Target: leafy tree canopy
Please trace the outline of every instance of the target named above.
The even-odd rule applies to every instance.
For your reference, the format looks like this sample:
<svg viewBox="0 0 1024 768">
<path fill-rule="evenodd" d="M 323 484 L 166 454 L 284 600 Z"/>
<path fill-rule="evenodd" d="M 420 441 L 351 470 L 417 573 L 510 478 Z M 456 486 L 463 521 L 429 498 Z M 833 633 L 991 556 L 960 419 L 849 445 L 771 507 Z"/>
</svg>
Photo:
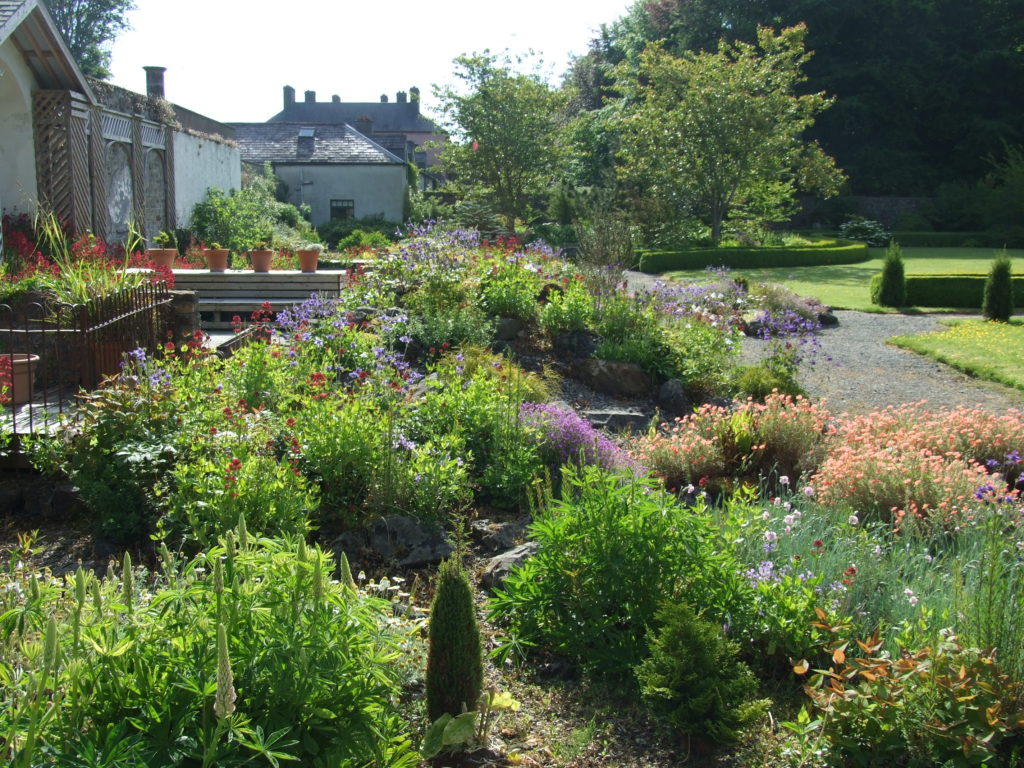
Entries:
<svg viewBox="0 0 1024 768">
<path fill-rule="evenodd" d="M 50 13 L 76 61 L 86 75 L 104 79 L 111 77 L 109 69 L 111 54 L 107 47 L 120 33 L 130 27 L 126 17 L 128 12 L 135 9 L 134 0 L 46 0 Z"/>
<path fill-rule="evenodd" d="M 500 59 L 486 52 L 455 59 L 456 75 L 463 83 L 463 89 L 447 87 L 436 90 L 443 116 L 453 135 L 453 141 L 442 145 L 441 163 L 455 190 L 467 197 L 483 197 L 502 216 L 509 230 L 513 229 L 516 218 L 528 218 L 533 199 L 544 192 L 550 184 L 557 168 L 559 153 L 555 140 L 562 101 L 561 93 L 550 88 L 538 74 L 523 74 L 513 71 L 511 61 Z"/>
<path fill-rule="evenodd" d="M 640 54 L 636 70 L 625 61 L 616 68 L 617 84 L 628 106 L 621 139 L 620 174 L 639 190 L 663 204 L 661 215 L 698 217 L 709 228 L 715 245 L 721 239 L 723 224 L 729 218 L 742 218 L 755 225 L 787 218 L 797 189 L 814 190 L 829 195 L 837 192 L 844 176 L 816 143 L 803 141 L 802 133 L 813 124 L 815 116 L 832 103 L 823 93 L 798 95 L 795 87 L 805 79 L 800 69 L 810 56 L 803 47 L 807 29 L 801 25 L 776 33 L 764 27 L 758 31 L 758 45 L 722 43 L 717 52 L 673 56 L 658 43 L 647 46 Z"/>
</svg>

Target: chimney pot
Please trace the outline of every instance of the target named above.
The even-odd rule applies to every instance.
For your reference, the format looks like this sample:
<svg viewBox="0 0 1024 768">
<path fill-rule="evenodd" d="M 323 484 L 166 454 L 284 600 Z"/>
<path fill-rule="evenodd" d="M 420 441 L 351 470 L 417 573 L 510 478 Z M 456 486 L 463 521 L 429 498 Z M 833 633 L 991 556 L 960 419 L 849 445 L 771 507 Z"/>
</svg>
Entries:
<svg viewBox="0 0 1024 768">
<path fill-rule="evenodd" d="M 315 91 L 308 90 L 304 92 L 304 99 L 305 103 L 316 103 L 316 95 Z"/>
<path fill-rule="evenodd" d="M 407 93 L 404 91 L 399 91 L 396 95 L 396 99 L 397 103 L 407 103 Z"/>
<path fill-rule="evenodd" d="M 284 107 L 287 108 L 295 104 L 295 97 L 296 93 L 294 88 L 288 85 L 283 86 L 284 103 Z"/>
<path fill-rule="evenodd" d="M 380 98 L 380 102 L 383 103 L 388 103 L 389 99 L 388 95 L 386 94 L 381 94 Z"/>
<path fill-rule="evenodd" d="M 332 95 L 331 99 L 333 104 L 334 103 L 340 103 L 340 96 L 338 95 Z"/>
<path fill-rule="evenodd" d="M 373 135 L 373 120 L 367 115 L 360 115 L 355 122 L 355 127 L 358 132 L 368 137 Z"/>
<path fill-rule="evenodd" d="M 145 66 L 144 69 L 146 73 L 146 89 L 147 95 L 151 98 L 161 98 L 165 98 L 164 75 L 167 67 L 157 66 Z"/>
</svg>

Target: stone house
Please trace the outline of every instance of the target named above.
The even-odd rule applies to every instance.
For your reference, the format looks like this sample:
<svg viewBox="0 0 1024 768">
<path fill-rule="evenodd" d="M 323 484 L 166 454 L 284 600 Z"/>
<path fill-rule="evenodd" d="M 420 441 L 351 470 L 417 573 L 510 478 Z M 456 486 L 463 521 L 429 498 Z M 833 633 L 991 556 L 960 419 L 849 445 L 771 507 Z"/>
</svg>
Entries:
<svg viewBox="0 0 1024 768">
<path fill-rule="evenodd" d="M 307 91 L 300 103 L 292 86 L 283 86 L 283 110 L 264 123 L 233 123 L 244 161 L 259 164 L 269 162 L 287 189 L 287 201 L 296 205 L 310 204 L 314 226 L 321 226 L 334 218 L 361 218 L 378 215 L 392 221 L 402 221 L 408 180 L 406 164 L 416 165 L 421 188 L 434 188 L 442 182 L 436 170 L 438 150 L 423 148 L 427 142 L 445 138 L 443 133 L 434 122 L 419 113 L 419 89 L 398 93 L 393 103 L 383 94 L 378 102 L 342 102 L 336 95 L 328 102 L 317 102 L 315 91 Z"/>
<path fill-rule="evenodd" d="M 38 0 L 0 0 L 0 207 L 10 213 L 34 212 L 41 204 L 70 223 L 75 232 L 89 230 L 112 243 L 124 238 L 133 220 L 148 238 L 160 231 L 186 225 L 193 205 L 205 198 L 208 187 L 239 188 L 241 184 L 240 156 L 230 127 L 165 101 L 163 67 L 146 67 L 147 93 L 143 95 L 86 77 L 80 72 L 44 4 Z"/>
</svg>

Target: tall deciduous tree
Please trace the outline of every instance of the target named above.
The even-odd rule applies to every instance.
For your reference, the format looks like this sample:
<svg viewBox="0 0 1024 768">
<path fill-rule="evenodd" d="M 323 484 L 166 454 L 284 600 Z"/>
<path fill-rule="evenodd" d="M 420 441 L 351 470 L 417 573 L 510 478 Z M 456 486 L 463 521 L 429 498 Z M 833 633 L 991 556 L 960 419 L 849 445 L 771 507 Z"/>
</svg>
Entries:
<svg viewBox="0 0 1024 768">
<path fill-rule="evenodd" d="M 807 29 L 800 25 L 775 33 L 766 27 L 758 31 L 758 47 L 746 43 L 722 44 L 717 52 L 672 56 L 656 43 L 641 52 L 637 71 L 623 64 L 619 68 L 619 87 L 632 108 L 625 120 L 619 157 L 621 175 L 676 211 L 691 212 L 710 228 L 712 241 L 718 244 L 726 218 L 740 210 L 762 222 L 783 218 L 798 189 L 812 190 L 828 195 L 837 192 L 844 176 L 817 144 L 805 141 L 801 134 L 832 101 L 822 93 L 799 95 L 795 88 L 805 79 L 800 69 L 810 56 L 803 47 Z"/>
<path fill-rule="evenodd" d="M 134 0 L 45 0 L 58 29 L 62 34 L 72 54 L 85 74 L 104 79 L 110 77 L 109 67 L 111 55 L 106 46 L 114 40 L 119 33 L 129 28 L 127 13 L 135 8 Z"/>
<path fill-rule="evenodd" d="M 514 229 L 515 219 L 529 216 L 532 198 L 544 192 L 557 173 L 558 151 L 555 140 L 562 96 L 548 86 L 539 75 L 515 73 L 508 61 L 500 62 L 486 51 L 483 55 L 463 56 L 455 59 L 456 75 L 464 84 L 462 91 L 447 87 L 437 90 L 443 115 L 455 138 L 444 146 L 440 159 L 454 189 L 461 194 L 480 196 L 491 202 L 504 219 L 508 230 Z"/>
</svg>

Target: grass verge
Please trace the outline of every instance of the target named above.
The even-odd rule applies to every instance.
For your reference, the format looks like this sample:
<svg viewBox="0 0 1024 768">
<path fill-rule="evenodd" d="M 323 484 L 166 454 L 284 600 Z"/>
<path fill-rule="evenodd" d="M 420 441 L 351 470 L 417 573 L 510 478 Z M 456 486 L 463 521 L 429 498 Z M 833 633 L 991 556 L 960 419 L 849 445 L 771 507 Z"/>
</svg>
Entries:
<svg viewBox="0 0 1024 768">
<path fill-rule="evenodd" d="M 872 248 L 871 260 L 855 264 L 732 270 L 733 275 L 743 276 L 752 282 L 760 281 L 778 283 L 801 295 L 814 297 L 823 303 L 834 308 L 876 312 L 894 312 L 870 304 L 869 286 L 871 275 L 881 271 L 885 248 Z M 996 251 L 989 248 L 903 248 L 903 255 L 907 274 L 986 274 Z M 666 276 L 677 280 L 698 281 L 707 279 L 707 273 L 702 270 L 669 271 Z M 1024 271 L 1024 249 L 1009 249 L 1015 275 Z M 919 310 L 964 312 L 963 310 L 944 307 L 920 307 Z"/>
<path fill-rule="evenodd" d="M 958 321 L 947 321 L 950 327 L 946 330 L 925 334 L 899 336 L 889 339 L 888 343 L 910 350 L 951 366 L 972 376 L 1024 390 L 1024 320 L 1015 319 L 1008 323 L 1001 323 L 976 319 Z"/>
</svg>

